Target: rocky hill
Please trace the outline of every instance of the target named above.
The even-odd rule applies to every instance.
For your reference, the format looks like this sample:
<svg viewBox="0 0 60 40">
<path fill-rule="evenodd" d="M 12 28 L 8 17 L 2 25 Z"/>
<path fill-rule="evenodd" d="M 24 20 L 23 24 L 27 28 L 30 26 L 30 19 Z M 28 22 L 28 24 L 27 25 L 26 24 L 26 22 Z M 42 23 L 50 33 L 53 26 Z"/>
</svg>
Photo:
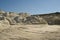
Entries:
<svg viewBox="0 0 60 40">
<path fill-rule="evenodd" d="M 58 12 L 46 14 L 33 15 L 31 15 L 27 13 L 20 13 L 10 12 L 0 11 L 0 21 L 4 20 L 8 21 L 10 25 L 23 24 L 43 24 L 56 25 L 60 25 L 60 17 L 59 19 L 60 15 L 60 12 Z"/>
<path fill-rule="evenodd" d="M 38 16 L 41 17 L 46 20 L 49 25 L 60 25 L 60 12 L 57 12 L 53 13 L 45 14 L 35 15 L 31 15 L 35 17 L 35 16 L 38 17 Z"/>
<path fill-rule="evenodd" d="M 10 25 L 21 24 L 47 24 L 47 22 L 45 21 L 46 20 L 41 17 L 37 17 L 29 15 L 31 14 L 25 13 L 21 13 L 9 12 L 0 11 L 0 21 L 5 20 L 7 20 L 8 21 Z"/>
</svg>

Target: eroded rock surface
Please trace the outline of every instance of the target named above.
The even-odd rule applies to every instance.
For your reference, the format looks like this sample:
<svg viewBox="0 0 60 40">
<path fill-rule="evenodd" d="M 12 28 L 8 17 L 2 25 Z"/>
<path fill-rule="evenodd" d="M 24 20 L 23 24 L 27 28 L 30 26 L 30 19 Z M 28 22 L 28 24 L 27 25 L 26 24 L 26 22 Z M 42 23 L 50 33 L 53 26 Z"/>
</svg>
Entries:
<svg viewBox="0 0 60 40">
<path fill-rule="evenodd" d="M 4 20 L 4 19 L 8 20 L 10 25 L 23 24 L 48 24 L 46 20 L 41 17 L 39 17 L 31 16 L 30 14 L 26 13 L 20 13 L 18 14 L 14 12 L 4 12 L 6 13 L 0 12 L 0 20 Z"/>
</svg>

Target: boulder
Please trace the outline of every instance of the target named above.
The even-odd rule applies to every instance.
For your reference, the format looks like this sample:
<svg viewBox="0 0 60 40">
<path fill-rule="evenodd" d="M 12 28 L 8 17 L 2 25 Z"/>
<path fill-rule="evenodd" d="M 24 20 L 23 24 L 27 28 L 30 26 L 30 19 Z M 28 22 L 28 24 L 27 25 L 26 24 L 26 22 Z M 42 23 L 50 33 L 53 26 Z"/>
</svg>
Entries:
<svg viewBox="0 0 60 40">
<path fill-rule="evenodd" d="M 6 18 L 9 22 L 10 25 L 15 25 L 16 23 L 16 21 L 15 20 L 10 18 Z"/>
<path fill-rule="evenodd" d="M 0 20 L 4 20 L 6 18 L 4 16 L 0 16 Z"/>
</svg>

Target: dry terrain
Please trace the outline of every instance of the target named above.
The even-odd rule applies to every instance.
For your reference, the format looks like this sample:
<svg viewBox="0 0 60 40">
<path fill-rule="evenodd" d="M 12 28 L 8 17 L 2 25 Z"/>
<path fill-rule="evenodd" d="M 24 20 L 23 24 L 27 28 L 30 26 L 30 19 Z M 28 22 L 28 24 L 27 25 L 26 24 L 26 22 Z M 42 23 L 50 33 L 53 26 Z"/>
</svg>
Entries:
<svg viewBox="0 0 60 40">
<path fill-rule="evenodd" d="M 0 10 L 0 40 L 60 40 L 60 12 L 58 12 L 47 14 L 41 14 L 35 15 L 31 15 L 27 13 L 19 13 L 11 12 L 7 12 Z"/>
<path fill-rule="evenodd" d="M 43 24 L 45 25 L 41 24 L 43 25 L 9 25 L 8 28 L 6 24 L 6 26 L 0 27 L 0 40 L 60 40 L 60 25 L 49 25 Z"/>
</svg>

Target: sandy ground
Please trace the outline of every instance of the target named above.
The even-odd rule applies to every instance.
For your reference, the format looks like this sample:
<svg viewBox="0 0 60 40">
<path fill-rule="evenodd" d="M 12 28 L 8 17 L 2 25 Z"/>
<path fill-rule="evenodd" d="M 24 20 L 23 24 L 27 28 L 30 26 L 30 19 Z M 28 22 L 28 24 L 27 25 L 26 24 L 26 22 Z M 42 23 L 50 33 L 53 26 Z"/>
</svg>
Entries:
<svg viewBox="0 0 60 40">
<path fill-rule="evenodd" d="M 2 27 L 0 25 L 0 40 L 60 40 L 60 25 L 10 25 L 8 26 L 9 25 Z"/>
</svg>

